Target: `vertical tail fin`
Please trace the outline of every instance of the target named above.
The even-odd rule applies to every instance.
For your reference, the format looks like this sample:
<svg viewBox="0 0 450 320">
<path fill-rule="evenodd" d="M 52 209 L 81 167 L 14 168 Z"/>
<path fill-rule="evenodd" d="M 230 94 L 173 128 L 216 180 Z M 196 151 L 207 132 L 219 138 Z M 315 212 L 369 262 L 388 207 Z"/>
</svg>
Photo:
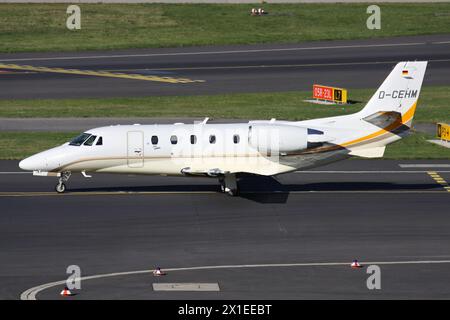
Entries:
<svg viewBox="0 0 450 320">
<path fill-rule="evenodd" d="M 378 112 L 398 112 L 401 116 L 401 120 L 403 124 L 410 126 L 412 121 L 419 96 L 423 80 L 427 64 L 427 61 L 414 61 L 412 62 L 399 62 L 394 68 L 366 105 L 360 112 L 361 117 L 366 117 L 374 114 Z"/>
</svg>

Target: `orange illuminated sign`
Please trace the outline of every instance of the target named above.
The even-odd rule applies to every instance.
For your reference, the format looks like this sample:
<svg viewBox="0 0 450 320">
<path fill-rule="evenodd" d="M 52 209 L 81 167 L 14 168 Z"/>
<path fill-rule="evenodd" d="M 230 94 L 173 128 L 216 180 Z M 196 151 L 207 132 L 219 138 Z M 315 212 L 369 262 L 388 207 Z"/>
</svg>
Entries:
<svg viewBox="0 0 450 320">
<path fill-rule="evenodd" d="M 326 86 L 318 85 L 313 85 L 313 98 L 316 99 L 322 100 L 339 103 L 347 103 L 347 90 L 345 89 Z"/>
</svg>

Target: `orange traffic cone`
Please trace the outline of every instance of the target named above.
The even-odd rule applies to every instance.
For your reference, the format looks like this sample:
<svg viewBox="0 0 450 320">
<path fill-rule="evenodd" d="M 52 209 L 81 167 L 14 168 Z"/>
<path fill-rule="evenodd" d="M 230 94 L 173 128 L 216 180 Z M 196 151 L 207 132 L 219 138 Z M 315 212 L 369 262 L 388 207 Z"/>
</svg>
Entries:
<svg viewBox="0 0 450 320">
<path fill-rule="evenodd" d="M 156 276 L 162 276 L 166 275 L 166 273 L 162 271 L 160 267 L 158 267 L 153 271 L 153 275 Z"/>
<path fill-rule="evenodd" d="M 360 268 L 363 266 L 358 262 L 359 261 L 355 259 L 351 264 L 351 268 Z"/>
<path fill-rule="evenodd" d="M 67 286 L 61 291 L 60 295 L 63 296 L 70 296 L 72 295 L 71 291 L 67 288 Z"/>
</svg>

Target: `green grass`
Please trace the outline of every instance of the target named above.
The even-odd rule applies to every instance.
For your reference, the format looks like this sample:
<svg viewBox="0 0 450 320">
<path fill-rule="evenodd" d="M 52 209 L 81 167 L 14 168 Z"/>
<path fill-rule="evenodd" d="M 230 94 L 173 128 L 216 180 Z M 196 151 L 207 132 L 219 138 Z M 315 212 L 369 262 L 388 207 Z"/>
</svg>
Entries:
<svg viewBox="0 0 450 320">
<path fill-rule="evenodd" d="M 202 96 L 126 98 L 96 99 L 37 100 L 0 100 L 0 117 L 160 117 L 199 117 L 208 116 L 216 118 L 269 119 L 274 117 L 278 119 L 299 120 L 353 113 L 362 108 L 374 90 L 350 90 L 350 99 L 360 101 L 352 105 L 336 106 L 317 105 L 301 101 L 310 97 L 310 92 L 285 92 L 249 94 L 237 94 Z M 77 135 L 77 132 L 66 133 L 44 132 L 0 132 L 0 159 L 19 159 L 62 143 Z M 389 146 L 384 157 L 388 159 L 450 159 L 450 150 L 427 142 L 426 139 L 432 137 L 419 133 L 414 134 Z M 414 121 L 429 122 L 450 122 L 450 87 L 425 87 L 422 91 L 418 109 Z"/>
<path fill-rule="evenodd" d="M 62 144 L 79 134 L 78 132 L 0 132 L 0 159 L 22 159 L 33 154 Z M 431 137 L 421 133 L 414 133 L 409 136 L 387 147 L 384 159 L 450 159 L 450 150 L 425 141 Z"/>
<path fill-rule="evenodd" d="M 129 98 L 84 99 L 6 100 L 0 100 L 0 117 L 18 117 L 22 118 L 41 117 L 196 117 L 258 119 L 268 119 L 273 118 L 291 120 L 301 120 L 353 113 L 361 109 L 373 93 L 373 89 L 349 90 L 350 99 L 358 102 L 353 104 L 336 106 L 320 105 L 302 101 L 311 98 L 311 91 L 235 94 L 192 96 L 180 96 Z M 423 87 L 415 117 L 415 121 L 426 122 L 450 122 L 450 87 Z"/>
<path fill-rule="evenodd" d="M 411 135 L 400 140 L 399 141 L 387 146 L 385 154 L 383 158 L 386 159 L 450 159 L 450 148 L 442 147 L 432 143 L 428 142 L 427 139 L 436 139 L 436 137 L 421 133 L 415 132 L 411 134 Z"/>
<path fill-rule="evenodd" d="M 450 25 L 450 3 L 434 3 L 432 4 L 379 4 L 382 11 L 382 30 L 370 30 L 366 29 L 367 12 L 367 4 L 263 4 L 269 15 L 258 17 L 249 16 L 249 11 L 255 4 L 84 4 L 79 4 L 81 11 L 81 30 L 71 31 L 66 28 L 66 12 L 67 4 L 0 4 L 0 52 L 90 50 L 132 48 L 230 44 L 277 43 L 293 43 L 309 40 L 349 39 L 428 34 L 448 33 Z"/>
<path fill-rule="evenodd" d="M 64 133 L 60 132 L 0 132 L 0 159 L 23 159 L 23 158 L 33 154 L 56 146 L 64 143 L 79 134 L 78 132 L 69 133 L 65 132 Z"/>
</svg>

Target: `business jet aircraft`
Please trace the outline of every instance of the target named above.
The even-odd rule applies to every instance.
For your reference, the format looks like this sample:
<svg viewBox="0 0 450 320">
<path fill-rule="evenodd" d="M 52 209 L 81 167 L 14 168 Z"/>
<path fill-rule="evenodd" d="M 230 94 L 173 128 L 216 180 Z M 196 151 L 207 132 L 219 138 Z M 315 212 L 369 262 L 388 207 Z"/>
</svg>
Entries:
<svg viewBox="0 0 450 320">
<path fill-rule="evenodd" d="M 275 119 L 236 124 L 207 124 L 207 117 L 203 122 L 191 124 L 176 123 L 172 125 L 117 125 L 92 129 L 85 132 L 63 145 L 41 152 L 19 162 L 20 169 L 33 171 L 36 176 L 55 176 L 59 178 L 56 190 L 59 194 L 67 190 L 65 185 L 72 172 L 80 172 L 86 177 L 88 172 L 136 174 L 203 176 L 218 178 L 223 192 L 234 195 L 238 192 L 236 177 L 243 173 L 271 176 L 296 170 L 303 170 L 353 156 L 370 158 L 383 157 L 385 146 L 402 138 L 410 128 L 417 104 L 427 62 L 399 62 L 362 110 L 354 114 L 303 121 L 279 121 Z"/>
</svg>

